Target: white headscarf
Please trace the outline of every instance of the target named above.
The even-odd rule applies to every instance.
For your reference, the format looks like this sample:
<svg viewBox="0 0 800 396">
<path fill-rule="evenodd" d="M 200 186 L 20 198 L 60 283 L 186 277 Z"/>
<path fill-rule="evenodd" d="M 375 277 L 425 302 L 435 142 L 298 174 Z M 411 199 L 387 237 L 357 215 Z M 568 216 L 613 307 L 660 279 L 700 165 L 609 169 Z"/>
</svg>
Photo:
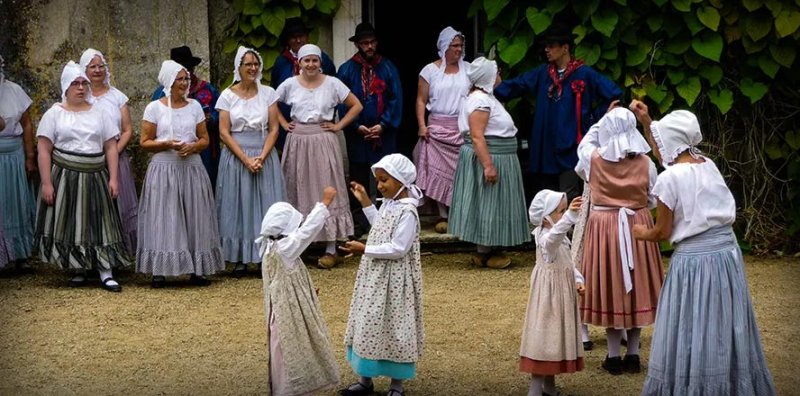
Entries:
<svg viewBox="0 0 800 396">
<path fill-rule="evenodd" d="M 532 233 L 538 244 L 538 238 L 541 233 L 544 220 L 548 220 L 553 225 L 550 215 L 552 213 L 557 209 L 563 199 L 566 199 L 566 193 L 545 189 L 538 192 L 533 199 L 529 208 L 529 217 L 531 224 L 535 226 L 535 228 Z"/>
<path fill-rule="evenodd" d="M 437 76 L 440 77 L 444 75 L 447 64 L 445 57 L 445 54 L 450 45 L 457 36 L 462 38 L 464 46 L 466 42 L 464 35 L 458 31 L 447 25 L 440 33 L 437 42 L 438 54 L 441 60 L 441 62 Z M 462 51 L 461 57 L 459 60 L 459 70 L 466 70 L 466 62 L 464 62 L 464 51 Z"/>
<path fill-rule="evenodd" d="M 479 57 L 471 62 L 467 67 L 466 74 L 470 81 L 475 87 L 479 88 L 488 94 L 493 95 L 494 86 L 497 76 L 497 63 L 484 57 Z"/>
<path fill-rule="evenodd" d="M 374 176 L 376 169 L 382 169 L 395 179 L 399 181 L 403 186 L 392 199 L 395 199 L 404 189 L 408 190 L 409 197 L 417 201 L 416 204 L 419 205 L 419 201 L 423 196 L 421 190 L 414 184 L 417 175 L 415 165 L 406 157 L 401 154 L 390 154 L 385 156 L 371 167 L 372 172 Z"/>
<path fill-rule="evenodd" d="M 86 71 L 90 63 L 95 56 L 99 56 L 101 61 L 103 65 L 106 65 L 105 69 L 105 73 L 104 84 L 110 87 L 110 70 L 104 57 L 102 53 L 98 50 L 91 48 L 87 48 L 83 53 L 80 58 L 80 66 Z"/>
<path fill-rule="evenodd" d="M 578 162 L 574 170 L 583 176 L 584 180 L 589 181 L 592 156 L 596 148 L 601 157 L 607 161 L 616 162 L 630 154 L 644 154 L 650 152 L 650 146 L 644 138 L 636 128 L 636 120 L 634 115 L 630 110 L 620 107 L 616 107 L 608 112 L 595 124 L 590 129 L 579 145 L 578 150 Z"/>
<path fill-rule="evenodd" d="M 173 140 L 175 136 L 174 132 L 172 119 L 173 111 L 171 105 L 171 88 L 178 74 L 182 69 L 188 71 L 184 66 L 172 60 L 164 60 L 162 64 L 158 77 L 158 81 L 162 85 L 164 93 L 167 99 L 167 104 L 169 113 L 170 123 L 169 127 L 170 133 L 169 140 Z M 189 88 L 184 93 L 184 97 L 188 98 Z"/>
<path fill-rule="evenodd" d="M 71 60 L 64 66 L 60 80 L 62 92 L 62 103 L 66 103 L 66 92 L 72 82 L 81 77 L 83 77 L 88 83 L 89 79 L 85 73 L 85 69 Z M 91 93 L 91 86 L 87 90 L 89 94 L 86 100 L 90 103 L 93 103 L 93 99 Z"/>
<path fill-rule="evenodd" d="M 691 112 L 686 110 L 677 110 L 668 114 L 658 121 L 651 122 L 651 129 L 652 135 L 658 149 L 663 165 L 667 168 L 682 153 L 688 150 L 692 157 L 697 158 L 701 151 L 695 147 L 702 141 L 702 135 L 697 117 Z"/>
<path fill-rule="evenodd" d="M 288 235 L 296 231 L 299 227 L 303 219 L 303 215 L 287 202 L 275 202 L 267 211 L 262 221 L 260 235 L 255 241 L 259 246 L 259 252 L 262 257 L 267 252 L 272 245 L 272 241 L 270 237 L 275 238 L 281 235 Z"/>
<path fill-rule="evenodd" d="M 236 55 L 234 59 L 234 78 L 233 82 L 240 81 L 242 80 L 239 70 L 243 60 L 244 56 L 248 53 L 254 53 L 260 65 L 258 71 L 256 81 L 257 85 L 261 83 L 263 67 L 263 61 L 261 55 L 254 49 L 243 46 L 239 46 Z"/>
<path fill-rule="evenodd" d="M 297 54 L 298 62 L 303 58 L 310 55 L 315 55 L 321 58 L 321 49 L 317 46 L 313 44 L 305 44 L 299 49 Z"/>
</svg>

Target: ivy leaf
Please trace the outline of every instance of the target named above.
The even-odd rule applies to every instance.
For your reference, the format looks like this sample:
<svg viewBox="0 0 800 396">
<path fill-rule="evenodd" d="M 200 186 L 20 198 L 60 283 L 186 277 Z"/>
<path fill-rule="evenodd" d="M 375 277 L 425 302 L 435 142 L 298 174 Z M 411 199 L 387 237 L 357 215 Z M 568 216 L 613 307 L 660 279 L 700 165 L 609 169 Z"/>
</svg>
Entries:
<svg viewBox="0 0 800 396">
<path fill-rule="evenodd" d="M 534 7 L 528 7 L 526 10 L 526 18 L 530 26 L 536 35 L 538 35 L 546 30 L 551 25 L 552 21 L 552 17 L 545 11 L 541 12 Z"/>
<path fill-rule="evenodd" d="M 648 97 L 652 98 L 655 102 L 659 103 L 663 101 L 667 96 L 667 88 L 661 85 L 656 85 L 653 81 L 646 83 L 643 87 L 646 92 Z"/>
<path fill-rule="evenodd" d="M 639 100 L 642 100 L 645 96 L 646 98 L 647 94 L 646 90 L 640 87 L 632 87 L 631 90 L 632 98 Z"/>
<path fill-rule="evenodd" d="M 691 13 L 683 13 L 683 19 L 687 28 L 688 28 L 693 36 L 699 32 L 705 29 L 703 25 L 695 15 Z"/>
<path fill-rule="evenodd" d="M 494 20 L 500 13 L 503 9 L 508 4 L 510 0 L 484 0 L 484 9 L 486 13 L 488 21 Z"/>
<path fill-rule="evenodd" d="M 709 98 L 712 103 L 717 107 L 722 114 L 726 114 L 732 107 L 734 100 L 733 92 L 726 88 L 719 90 L 711 90 L 709 93 Z"/>
<path fill-rule="evenodd" d="M 524 58 L 527 51 L 530 46 L 528 41 L 522 37 L 517 37 L 511 44 L 501 48 L 498 44 L 499 54 L 500 58 L 511 68 Z M 502 42 L 506 40 L 501 40 Z"/>
<path fill-rule="evenodd" d="M 322 13 L 328 15 L 332 14 L 338 8 L 339 2 L 338 0 L 316 0 L 316 9 Z"/>
<path fill-rule="evenodd" d="M 759 41 L 757 42 L 752 40 L 749 36 L 746 35 L 742 37 L 742 43 L 745 50 L 747 54 L 751 54 L 759 52 L 763 50 L 768 45 L 767 41 Z"/>
<path fill-rule="evenodd" d="M 768 76 L 772 79 L 774 79 L 780 67 L 776 62 L 772 60 L 772 58 L 765 54 L 761 54 L 758 58 L 758 64 L 762 71 Z"/>
<path fill-rule="evenodd" d="M 672 0 L 671 2 L 674 8 L 679 11 L 684 12 L 689 12 L 691 9 L 691 0 Z"/>
<path fill-rule="evenodd" d="M 239 27 L 239 28 L 245 35 L 251 33 L 249 32 L 253 31 L 253 27 L 251 23 L 249 22 L 249 18 L 244 18 L 240 20 Z"/>
<path fill-rule="evenodd" d="M 274 48 L 270 48 L 265 51 L 260 53 L 262 57 L 264 64 L 264 65 L 268 65 L 271 67 L 275 62 L 275 61 L 280 54 L 278 50 Z M 268 75 L 268 73 L 263 73 L 264 75 Z"/>
<path fill-rule="evenodd" d="M 654 3 L 659 7 L 663 6 L 667 1 L 668 0 L 653 0 Z"/>
<path fill-rule="evenodd" d="M 670 69 L 667 71 L 667 75 L 669 79 L 672 83 L 674 85 L 681 83 L 685 78 L 685 74 L 682 70 L 678 69 Z"/>
<path fill-rule="evenodd" d="M 629 48 L 626 53 L 625 62 L 626 66 L 634 66 L 639 65 L 645 62 L 649 53 L 651 48 L 649 43 L 640 43 L 633 47 Z"/>
<path fill-rule="evenodd" d="M 763 3 L 763 0 L 743 0 L 742 3 L 743 5 L 748 11 L 752 12 L 762 7 Z"/>
<path fill-rule="evenodd" d="M 720 58 L 723 48 L 723 41 L 720 35 L 714 32 L 706 31 L 701 36 L 692 38 L 692 47 L 696 53 L 704 57 L 718 62 Z"/>
<path fill-rule="evenodd" d="M 245 15 L 258 15 L 262 13 L 262 5 L 260 0 L 244 0 L 243 13 Z"/>
<path fill-rule="evenodd" d="M 576 35 L 575 42 L 576 45 L 581 43 L 585 37 L 587 33 L 587 31 L 585 27 L 581 25 L 577 25 L 573 30 L 573 34 L 575 34 Z"/>
<path fill-rule="evenodd" d="M 567 2 L 563 1 L 549 1 L 546 7 L 546 9 L 549 13 L 551 15 L 555 15 L 562 11 L 567 5 Z"/>
<path fill-rule="evenodd" d="M 779 37 L 785 37 L 795 32 L 800 26 L 800 13 L 795 9 L 787 9 L 782 11 L 775 20 L 775 28 L 777 32 Z"/>
<path fill-rule="evenodd" d="M 692 69 L 697 69 L 700 65 L 704 63 L 703 58 L 698 55 L 694 52 L 688 51 L 683 56 L 683 63 L 688 66 Z"/>
<path fill-rule="evenodd" d="M 617 24 L 619 17 L 613 9 L 609 8 L 603 8 L 600 12 L 596 13 L 591 16 L 592 26 L 600 32 L 607 37 L 611 37 L 612 34 Z"/>
<path fill-rule="evenodd" d="M 468 9 L 467 16 L 469 18 L 471 18 L 477 15 L 479 11 L 483 9 L 482 1 L 480 0 L 473 0 L 470 5 Z"/>
<path fill-rule="evenodd" d="M 672 92 L 667 91 L 666 95 L 664 99 L 658 102 L 659 111 L 663 114 L 668 112 L 671 108 L 675 98 Z"/>
<path fill-rule="evenodd" d="M 663 18 L 660 14 L 656 14 L 648 17 L 646 21 L 651 32 L 655 32 L 661 29 L 661 28 L 663 24 Z"/>
<path fill-rule="evenodd" d="M 316 4 L 315 0 L 301 0 L 300 3 L 304 9 L 309 10 L 313 8 Z"/>
<path fill-rule="evenodd" d="M 741 39 L 742 37 L 742 33 L 740 27 L 736 25 L 730 26 L 729 24 L 724 30 L 725 39 L 728 44 L 732 43 Z"/>
<path fill-rule="evenodd" d="M 722 8 L 723 7 L 718 7 L 723 9 L 721 14 L 725 21 L 729 26 L 734 24 L 739 21 L 739 12 L 738 8 L 730 7 Z"/>
<path fill-rule="evenodd" d="M 284 8 L 285 14 L 285 18 L 287 19 L 300 17 L 302 16 L 302 12 L 299 6 L 295 5 L 294 5 L 289 6 Z"/>
<path fill-rule="evenodd" d="M 597 9 L 599 5 L 599 0 L 592 0 L 588 1 L 582 1 L 574 3 L 573 8 L 576 14 L 580 17 L 581 21 L 586 22 L 594 14 Z"/>
<path fill-rule="evenodd" d="M 265 43 L 266 39 L 266 37 L 262 34 L 253 34 L 255 35 L 250 35 L 246 36 L 246 40 L 255 48 L 259 48 Z"/>
<path fill-rule="evenodd" d="M 575 56 L 584 60 L 585 64 L 590 66 L 594 65 L 598 61 L 600 57 L 601 51 L 600 47 L 596 44 L 589 44 L 587 43 L 577 47 L 575 51 Z"/>
<path fill-rule="evenodd" d="M 771 11 L 773 16 L 776 17 L 778 16 L 783 8 L 783 6 L 779 0 L 766 0 L 765 4 L 766 4 L 767 8 Z"/>
<path fill-rule="evenodd" d="M 766 16 L 756 13 L 745 16 L 745 29 L 748 35 L 753 41 L 757 41 L 766 36 L 772 29 L 772 17 Z M 778 22 L 776 18 L 775 23 L 777 26 Z"/>
<path fill-rule="evenodd" d="M 484 41 L 483 48 L 489 48 L 493 45 L 497 43 L 500 39 L 506 35 L 506 32 L 501 29 L 491 25 L 487 27 L 484 33 Z"/>
<path fill-rule="evenodd" d="M 601 52 L 601 58 L 607 60 L 614 60 L 618 59 L 618 47 L 619 46 L 615 45 L 610 48 L 606 49 L 607 48 L 603 48 Z"/>
<path fill-rule="evenodd" d="M 769 46 L 769 50 L 775 61 L 782 66 L 786 68 L 790 68 L 793 63 L 795 59 L 796 54 L 796 50 L 794 46 L 788 45 L 778 45 L 772 44 Z"/>
<path fill-rule="evenodd" d="M 717 31 L 719 25 L 720 19 L 720 15 L 717 9 L 711 6 L 705 6 L 698 8 L 696 13 L 697 17 L 702 23 L 713 31 Z"/>
<path fill-rule="evenodd" d="M 749 78 L 745 78 L 740 81 L 739 88 L 742 93 L 743 94 L 750 99 L 751 104 L 758 102 L 768 91 L 768 87 L 764 84 L 759 82 L 755 82 Z"/>
<path fill-rule="evenodd" d="M 233 53 L 237 50 L 238 46 L 238 40 L 237 40 L 233 38 L 227 38 L 224 43 L 223 48 L 223 52 L 227 54 Z"/>
<path fill-rule="evenodd" d="M 679 55 L 684 53 L 688 50 L 691 45 L 691 40 L 687 38 L 683 37 L 677 37 L 679 38 L 669 39 L 664 47 L 664 51 L 670 53 Z"/>
<path fill-rule="evenodd" d="M 796 150 L 800 149 L 800 130 L 793 130 L 795 131 L 790 131 L 786 133 L 785 138 L 788 144 L 791 148 L 792 150 Z"/>
<path fill-rule="evenodd" d="M 285 24 L 285 20 L 287 19 L 285 11 L 282 7 L 277 7 L 271 10 L 268 10 L 261 14 L 261 22 L 265 29 L 270 33 L 276 37 L 280 35 L 283 29 Z"/>
<path fill-rule="evenodd" d="M 689 106 L 693 105 L 701 90 L 701 83 L 699 77 L 690 77 L 675 87 L 678 93 L 686 102 Z"/>
<path fill-rule="evenodd" d="M 699 75 L 708 81 L 710 86 L 714 86 L 721 81 L 723 75 L 723 71 L 721 67 L 717 65 L 713 65 L 699 69 Z"/>
</svg>

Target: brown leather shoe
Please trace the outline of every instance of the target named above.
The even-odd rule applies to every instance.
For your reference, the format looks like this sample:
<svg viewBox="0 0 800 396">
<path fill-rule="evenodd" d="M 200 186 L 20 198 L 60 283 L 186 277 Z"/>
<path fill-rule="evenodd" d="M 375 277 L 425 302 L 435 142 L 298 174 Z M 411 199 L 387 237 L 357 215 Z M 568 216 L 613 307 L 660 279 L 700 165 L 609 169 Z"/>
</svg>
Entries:
<svg viewBox="0 0 800 396">
<path fill-rule="evenodd" d="M 448 229 L 448 223 L 447 219 L 439 219 L 436 224 L 434 228 L 436 232 L 442 234 L 447 233 Z"/>
<path fill-rule="evenodd" d="M 499 269 L 503 269 L 508 267 L 511 263 L 511 259 L 505 253 L 501 252 L 495 252 L 490 256 L 486 262 L 486 266 L 490 268 Z"/>
<path fill-rule="evenodd" d="M 470 260 L 471 264 L 472 264 L 479 267 L 484 267 L 487 265 L 487 261 L 489 257 L 489 253 L 479 253 L 475 252 L 477 253 L 472 253 L 470 256 Z"/>
<path fill-rule="evenodd" d="M 319 268 L 325 269 L 329 269 L 343 262 L 343 260 L 340 256 L 331 254 L 330 253 L 326 253 L 318 259 L 317 264 Z"/>
</svg>

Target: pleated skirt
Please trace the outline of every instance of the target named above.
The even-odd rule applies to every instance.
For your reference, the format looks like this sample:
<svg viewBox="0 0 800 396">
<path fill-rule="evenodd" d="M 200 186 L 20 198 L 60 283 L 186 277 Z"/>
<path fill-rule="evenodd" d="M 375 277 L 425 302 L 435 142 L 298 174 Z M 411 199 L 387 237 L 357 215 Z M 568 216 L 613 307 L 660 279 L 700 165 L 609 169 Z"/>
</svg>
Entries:
<svg viewBox="0 0 800 396">
<path fill-rule="evenodd" d="M 261 171 L 255 174 L 251 173 L 237 157 L 227 148 L 222 149 L 216 188 L 216 211 L 218 215 L 223 259 L 228 262 L 243 263 L 257 263 L 262 261 L 254 241 L 259 235 L 263 216 L 273 203 L 286 200 L 285 188 L 279 160 L 275 149 L 272 150 L 264 162 Z M 248 158 L 260 156 L 265 141 L 259 132 L 246 131 L 248 132 L 235 132 L 231 134 Z"/>
<path fill-rule="evenodd" d="M 37 209 L 36 228 L 34 243 L 41 261 L 59 265 L 65 269 L 91 269 L 106 270 L 130 265 L 130 259 L 124 246 L 119 217 L 115 203 L 111 198 L 108 182 L 108 176 L 104 153 L 88 155 L 56 150 L 52 152 L 51 178 L 55 193 L 55 198 L 52 206 L 46 204 L 40 195 Z"/>
<path fill-rule="evenodd" d="M 212 189 L 208 175 L 199 156 L 195 154 L 185 158 L 179 158 L 176 152 L 170 150 L 156 153 L 152 158 L 148 167 L 139 204 L 138 223 L 138 242 L 136 262 L 136 271 L 157 276 L 176 276 L 184 274 L 211 275 L 224 269 L 221 251 L 217 217 Z"/>
<path fill-rule="evenodd" d="M 131 256 L 135 255 L 137 246 L 138 208 L 138 195 L 136 190 L 135 181 L 132 170 L 130 157 L 126 151 L 119 153 L 118 168 L 118 175 L 119 193 L 116 201 L 121 223 L 123 237 L 126 249 Z"/>
<path fill-rule="evenodd" d="M 0 211 L 0 269 L 5 268 L 6 265 L 14 259 L 10 256 L 11 246 L 10 241 L 7 240 L 5 236 L 2 211 Z"/>
<path fill-rule="evenodd" d="M 334 200 L 328 207 L 330 215 L 326 220 L 324 228 L 317 236 L 316 241 L 333 241 L 353 234 L 353 221 L 350 209 L 344 174 L 343 159 L 337 133 L 326 132 L 317 124 L 305 124 L 297 123 L 295 129 L 287 135 L 281 162 L 282 171 L 286 185 L 287 201 L 305 216 L 309 214 L 315 204 L 321 200 L 324 187 L 333 186 L 338 192 Z"/>
<path fill-rule="evenodd" d="M 514 246 L 531 241 L 521 172 L 517 152 L 517 138 L 499 138 L 487 137 L 486 140 L 493 163 L 497 171 L 498 181 L 493 184 L 487 184 L 484 180 L 483 167 L 475 153 L 470 138 L 466 137 L 466 143 L 461 147 L 454 181 L 453 198 L 448 225 L 448 232 L 467 242 L 488 246 Z"/>
<path fill-rule="evenodd" d="M 8 256 L 10 261 L 26 259 L 30 256 L 33 246 L 35 218 L 36 212 L 35 197 L 28 182 L 25 167 L 25 159 L 21 137 L 17 138 L 0 139 L 0 203 L 0 208 L 4 221 L 4 232 L 8 249 Z"/>
<path fill-rule="evenodd" d="M 701 234 L 682 241 L 676 245 L 659 301 L 647 376 L 641 395 L 667 396 L 680 395 L 726 396 L 731 395 L 776 395 L 771 375 L 767 367 L 743 266 L 743 257 L 732 229 L 728 225 L 711 229 Z"/>
<path fill-rule="evenodd" d="M 458 117 L 430 114 L 428 118 L 428 139 L 419 139 L 413 153 L 414 161 L 417 168 L 417 179 L 416 183 L 424 192 L 425 196 L 451 207 L 453 192 L 453 183 L 459 158 L 459 151 L 465 140 L 458 128 Z"/>
</svg>

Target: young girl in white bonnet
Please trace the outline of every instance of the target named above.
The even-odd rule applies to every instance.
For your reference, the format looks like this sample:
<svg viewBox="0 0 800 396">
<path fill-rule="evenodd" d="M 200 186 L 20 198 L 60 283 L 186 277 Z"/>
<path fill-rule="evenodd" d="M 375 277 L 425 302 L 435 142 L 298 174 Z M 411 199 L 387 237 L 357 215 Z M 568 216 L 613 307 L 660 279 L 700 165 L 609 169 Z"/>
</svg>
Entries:
<svg viewBox="0 0 800 396">
<path fill-rule="evenodd" d="M 328 207 L 333 202 L 337 192 L 333 187 L 329 186 L 323 190 L 322 200 L 316 204 L 303 222 L 303 215 L 285 201 L 272 204 L 263 219 L 259 238 L 255 240 L 262 256 L 262 271 L 269 350 L 270 395 L 281 396 L 306 395 L 334 387 L 339 383 L 339 370 L 330 344 L 328 332 L 313 283 L 300 256 L 323 228 L 329 215 Z"/>
<path fill-rule="evenodd" d="M 579 372 L 584 367 L 580 328 L 580 317 L 577 302 L 578 293 L 583 294 L 583 277 L 573 264 L 570 252 L 570 242 L 566 235 L 576 222 L 582 201 L 581 197 L 574 198 L 568 211 L 566 193 L 543 189 L 535 195 L 529 209 L 530 222 L 535 226 L 533 233 L 536 243 L 536 264 L 532 272 L 529 297 L 521 343 L 519 369 L 532 375 L 528 396 L 556 395 L 555 374 Z"/>
<path fill-rule="evenodd" d="M 666 168 L 659 176 L 653 190 L 658 200 L 657 221 L 653 228 L 634 226 L 633 235 L 636 239 L 651 241 L 670 240 L 674 247 L 667 276 L 660 295 L 646 382 L 641 395 L 690 394 L 715 395 L 775 395 L 776 391 L 765 358 L 743 268 L 743 257 L 731 225 L 735 222 L 736 208 L 735 201 L 722 176 L 712 160 L 700 154 L 696 147 L 703 140 L 696 115 L 686 110 L 678 110 L 668 114 L 659 121 L 652 121 L 644 104 L 635 100 L 630 106 L 642 124 L 655 154 Z"/>
<path fill-rule="evenodd" d="M 355 283 L 345 338 L 346 356 L 354 371 L 361 379 L 339 392 L 343 395 L 350 396 L 372 395 L 374 391 L 372 377 L 385 376 L 392 379 L 387 396 L 404 396 L 402 381 L 416 377 L 416 363 L 422 354 L 424 339 L 422 300 L 422 275 L 420 259 L 419 224 L 417 209 L 422 194 L 414 182 L 416 178 L 416 168 L 410 160 L 398 153 L 386 156 L 371 167 L 380 191 L 384 198 L 380 210 L 376 209 L 362 185 L 351 181 L 351 190 L 361 204 L 371 227 L 366 246 L 359 241 L 348 241 L 342 249 L 349 253 L 363 253 Z"/>
</svg>

